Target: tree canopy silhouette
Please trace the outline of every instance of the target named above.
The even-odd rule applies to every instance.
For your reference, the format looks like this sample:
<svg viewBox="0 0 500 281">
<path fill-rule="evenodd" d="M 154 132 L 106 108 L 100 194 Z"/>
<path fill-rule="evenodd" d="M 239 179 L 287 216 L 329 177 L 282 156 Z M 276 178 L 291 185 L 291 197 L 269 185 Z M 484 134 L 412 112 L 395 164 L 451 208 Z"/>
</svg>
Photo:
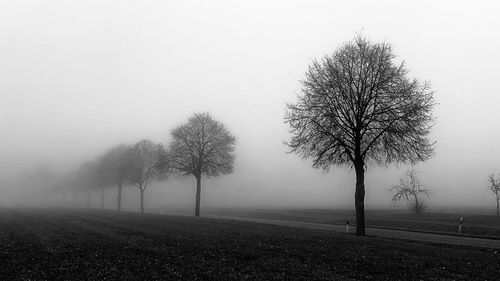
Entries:
<svg viewBox="0 0 500 281">
<path fill-rule="evenodd" d="M 168 159 L 166 151 L 163 148 L 163 144 L 156 144 L 148 139 L 143 139 L 134 145 L 134 149 L 136 152 L 135 162 L 136 160 L 136 168 L 132 177 L 132 183 L 140 190 L 140 209 L 141 213 L 144 213 L 144 193 L 150 181 L 156 177 L 159 178 L 166 178 L 168 175 Z"/>
<path fill-rule="evenodd" d="M 117 210 L 121 210 L 121 201 L 123 184 L 132 182 L 134 176 L 138 170 L 137 160 L 138 154 L 133 147 L 126 145 L 120 145 L 111 149 L 100 158 L 102 173 L 104 173 L 109 182 L 113 183 L 118 187 L 117 198 Z"/>
<path fill-rule="evenodd" d="M 415 79 L 408 78 L 408 71 L 403 63 L 397 64 L 391 46 L 387 43 L 374 43 L 361 36 L 357 36 L 354 40 L 344 44 L 331 55 L 312 63 L 302 82 L 302 92 L 296 103 L 288 104 L 284 121 L 289 125 L 292 138 L 287 143 L 291 151 L 300 155 L 304 158 L 312 158 L 314 167 L 328 169 L 331 165 L 354 167 L 356 174 L 355 205 L 356 211 L 356 235 L 365 235 L 364 199 L 365 195 L 364 177 L 366 165 L 372 163 L 385 165 L 395 162 L 412 162 L 423 161 L 432 156 L 433 144 L 427 138 L 433 123 L 432 110 L 434 103 L 433 94 L 428 83 L 422 83 Z"/>
<path fill-rule="evenodd" d="M 230 174 L 233 170 L 234 156 L 232 152 L 234 152 L 236 140 L 230 133 L 222 123 L 213 119 L 209 113 L 198 113 L 190 117 L 188 122 L 176 128 L 171 132 L 173 139 L 170 149 L 170 156 L 171 166 L 179 172 L 185 175 L 194 175 L 197 181 L 195 216 L 199 216 L 200 210 L 201 182 L 202 173 L 208 176 L 218 176 L 222 174 Z"/>
<path fill-rule="evenodd" d="M 95 190 L 100 188 L 101 184 L 99 174 L 99 162 L 92 162 L 88 161 L 90 162 L 85 162 L 81 164 L 77 171 L 74 179 L 74 183 L 79 192 L 87 192 L 87 208 L 90 208 L 90 194 L 91 190 Z"/>
<path fill-rule="evenodd" d="M 394 202 L 401 201 L 405 201 L 410 204 L 410 209 L 417 214 L 421 213 L 426 209 L 426 204 L 423 197 L 427 197 L 428 199 L 432 192 L 432 191 L 424 186 L 420 181 L 417 176 L 417 172 L 412 169 L 407 171 L 404 177 L 400 178 L 400 182 L 398 185 L 394 185 L 390 190 L 394 193 L 392 200 Z"/>
<path fill-rule="evenodd" d="M 488 178 L 489 184 L 489 188 L 492 193 L 495 194 L 497 206 L 496 213 L 497 216 L 500 216 L 500 207 L 499 203 L 500 197 L 500 177 L 495 177 L 495 175 L 494 174 L 490 174 Z"/>
</svg>

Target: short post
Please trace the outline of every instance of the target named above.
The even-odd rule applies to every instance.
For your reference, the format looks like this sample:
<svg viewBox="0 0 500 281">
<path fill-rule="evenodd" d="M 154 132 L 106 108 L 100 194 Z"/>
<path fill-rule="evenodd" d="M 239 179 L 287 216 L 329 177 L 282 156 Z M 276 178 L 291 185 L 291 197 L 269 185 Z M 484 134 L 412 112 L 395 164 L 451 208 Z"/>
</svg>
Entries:
<svg viewBox="0 0 500 281">
<path fill-rule="evenodd" d="M 462 215 L 459 219 L 458 234 L 461 234 L 462 232 L 463 217 Z"/>
<path fill-rule="evenodd" d="M 349 220 L 347 220 L 346 223 L 345 229 L 345 233 L 349 233 Z"/>
</svg>

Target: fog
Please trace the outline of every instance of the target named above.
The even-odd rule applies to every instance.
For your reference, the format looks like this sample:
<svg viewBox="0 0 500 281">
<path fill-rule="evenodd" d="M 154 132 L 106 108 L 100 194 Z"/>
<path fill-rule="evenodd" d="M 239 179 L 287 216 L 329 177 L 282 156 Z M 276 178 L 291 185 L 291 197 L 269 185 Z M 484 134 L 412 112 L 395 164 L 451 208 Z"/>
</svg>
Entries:
<svg viewBox="0 0 500 281">
<path fill-rule="evenodd" d="M 82 162 L 95 159 L 111 147 L 123 143 L 133 144 L 146 137 L 169 146 L 171 129 L 186 121 L 194 112 L 208 112 L 227 127 L 237 139 L 235 165 L 233 174 L 203 180 L 202 206 L 307 206 L 350 207 L 354 205 L 354 172 L 349 168 L 334 167 L 328 172 L 312 168 L 312 162 L 288 153 L 284 141 L 291 138 L 283 121 L 286 102 L 295 102 L 305 72 L 312 61 L 331 53 L 341 44 L 361 33 L 376 42 L 385 41 L 392 44 L 399 61 L 404 59 L 411 76 L 431 83 L 437 103 L 434 110 L 436 121 L 430 138 L 436 142 L 435 157 L 415 166 L 423 183 L 434 191 L 429 206 L 482 206 L 494 208 L 494 199 L 487 187 L 488 174 L 500 172 L 500 135 L 497 124 L 500 119 L 500 86 L 498 80 L 500 57 L 500 31 L 499 4 L 494 2 L 424 1 L 405 3 L 398 1 L 358 1 L 348 2 L 319 1 L 124 1 L 0 1 L 0 205 L 55 204 L 63 200 L 51 192 L 50 174 L 62 175 L 76 169 Z M 146 194 L 146 206 L 194 206 L 195 178 L 174 176 L 168 180 L 153 184 Z M 401 164 L 385 167 L 369 166 L 366 178 L 366 206 L 393 206 L 389 189 L 410 166 Z M 126 187 L 124 209 L 137 210 L 139 203 L 137 188 Z M 113 188 L 106 191 L 106 207 L 114 209 Z M 94 194 L 93 205 L 98 206 L 98 194 Z"/>
</svg>

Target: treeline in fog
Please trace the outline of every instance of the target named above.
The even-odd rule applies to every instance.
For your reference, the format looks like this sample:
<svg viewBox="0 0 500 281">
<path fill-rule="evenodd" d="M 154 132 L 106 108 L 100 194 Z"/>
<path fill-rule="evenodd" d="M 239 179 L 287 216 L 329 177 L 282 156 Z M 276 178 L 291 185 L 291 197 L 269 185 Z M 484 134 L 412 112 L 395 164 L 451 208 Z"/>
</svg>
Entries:
<svg viewBox="0 0 500 281">
<path fill-rule="evenodd" d="M 137 190 L 140 203 L 140 211 L 144 213 L 144 195 L 153 181 L 167 181 L 172 174 L 177 174 L 183 176 L 193 176 L 196 180 L 196 200 L 195 215 L 200 215 L 201 187 L 201 176 L 217 176 L 231 173 L 233 169 L 234 157 L 233 153 L 235 146 L 236 140 L 221 122 L 216 120 L 208 113 L 196 113 L 187 122 L 171 130 L 172 142 L 167 144 L 157 143 L 147 138 L 142 139 L 134 144 L 119 144 L 104 152 L 98 158 L 82 163 L 76 170 L 57 177 L 54 181 L 54 190 L 60 203 L 73 203 L 78 196 L 80 203 L 85 197 L 87 207 L 91 207 L 92 194 L 99 193 L 101 209 L 113 207 L 122 211 L 122 198 L 123 188 L 133 188 Z M 116 190 L 116 204 L 112 206 L 105 206 L 105 192 L 108 188 Z"/>
</svg>

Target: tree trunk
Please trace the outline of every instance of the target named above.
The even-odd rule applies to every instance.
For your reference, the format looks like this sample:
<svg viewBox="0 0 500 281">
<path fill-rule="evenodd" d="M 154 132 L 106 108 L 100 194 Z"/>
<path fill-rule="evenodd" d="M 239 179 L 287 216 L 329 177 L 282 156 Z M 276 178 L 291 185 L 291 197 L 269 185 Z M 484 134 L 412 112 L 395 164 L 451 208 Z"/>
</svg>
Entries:
<svg viewBox="0 0 500 281">
<path fill-rule="evenodd" d="M 420 214 L 421 211 L 420 208 L 417 195 L 413 196 L 415 197 L 415 210 L 414 210 L 416 214 Z"/>
<path fill-rule="evenodd" d="M 118 185 L 117 203 L 117 210 L 120 211 L 121 209 L 121 204 L 122 188 L 122 184 L 121 181 Z"/>
<path fill-rule="evenodd" d="M 145 189 L 141 189 L 140 192 L 140 194 L 141 198 L 140 196 L 141 204 L 140 209 L 141 213 L 144 213 L 144 193 Z"/>
<path fill-rule="evenodd" d="M 87 195 L 87 209 L 91 208 L 90 207 L 91 195 L 90 190 L 88 190 Z"/>
<path fill-rule="evenodd" d="M 356 215 L 356 235 L 361 236 L 365 236 L 365 224 L 364 201 L 365 196 L 364 173 L 364 163 L 361 161 L 356 161 L 355 165 L 356 177 L 355 203 Z"/>
<path fill-rule="evenodd" d="M 101 208 L 104 209 L 104 188 L 105 187 L 101 186 Z"/>
<path fill-rule="evenodd" d="M 499 196 L 497 193 L 497 199 L 496 197 L 497 203 L 497 216 L 500 216 L 499 209 Z"/>
<path fill-rule="evenodd" d="M 196 201 L 195 212 L 195 216 L 197 216 L 197 218 L 200 214 L 200 206 L 201 188 L 201 174 L 200 176 L 196 176 L 197 183 L 196 192 Z"/>
</svg>

